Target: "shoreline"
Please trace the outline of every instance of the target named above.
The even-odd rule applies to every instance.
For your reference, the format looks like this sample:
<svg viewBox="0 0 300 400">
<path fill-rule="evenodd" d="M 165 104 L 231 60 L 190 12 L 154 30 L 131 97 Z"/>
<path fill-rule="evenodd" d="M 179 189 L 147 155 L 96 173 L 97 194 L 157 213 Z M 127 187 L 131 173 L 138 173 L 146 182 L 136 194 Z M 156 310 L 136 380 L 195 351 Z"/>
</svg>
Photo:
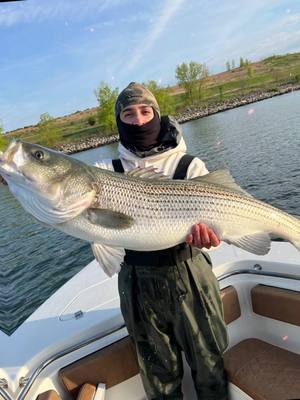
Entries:
<svg viewBox="0 0 300 400">
<path fill-rule="evenodd" d="M 243 96 L 238 96 L 227 101 L 225 101 L 204 107 L 191 107 L 179 115 L 175 116 L 175 119 L 181 124 L 198 119 L 221 112 L 236 108 L 253 103 L 289 93 L 300 90 L 300 84 L 289 84 L 280 87 L 277 91 L 269 90 L 264 91 L 260 90 Z M 117 142 L 119 139 L 119 135 L 113 135 L 102 137 L 96 136 L 81 140 L 77 142 L 54 146 L 55 150 L 61 151 L 67 154 L 74 154 L 79 152 L 96 148 Z M 0 176 L 0 185 L 5 183 L 4 179 Z"/>
<path fill-rule="evenodd" d="M 190 107 L 185 111 L 179 115 L 175 116 L 176 121 L 181 124 L 198 119 L 221 112 L 268 99 L 274 97 L 300 90 L 300 84 L 290 84 L 281 87 L 275 91 L 274 90 L 264 91 L 260 90 L 243 96 L 238 96 L 229 100 L 203 107 Z M 67 154 L 74 154 L 83 151 L 100 147 L 109 144 L 117 142 L 119 140 L 118 135 L 113 135 L 106 137 L 100 137 L 96 136 L 81 140 L 77 142 L 55 146 L 55 149 L 63 152 Z"/>
<path fill-rule="evenodd" d="M 64 152 L 66 154 L 74 154 L 79 152 L 96 148 L 100 147 L 119 141 L 119 135 L 110 135 L 112 136 L 102 137 L 94 136 L 87 139 L 81 139 L 81 140 L 74 143 L 70 143 L 54 146 L 54 149 L 60 151 Z"/>
<path fill-rule="evenodd" d="M 192 108 L 175 118 L 179 123 L 183 123 L 215 114 L 221 112 L 240 107 L 246 105 L 265 100 L 271 98 L 289 93 L 300 90 L 300 84 L 290 84 L 282 86 L 275 91 L 273 90 L 265 91 L 261 90 L 251 93 L 247 95 L 238 96 L 227 101 L 224 101 L 211 106 L 209 105 L 203 108 L 199 107 Z"/>
</svg>

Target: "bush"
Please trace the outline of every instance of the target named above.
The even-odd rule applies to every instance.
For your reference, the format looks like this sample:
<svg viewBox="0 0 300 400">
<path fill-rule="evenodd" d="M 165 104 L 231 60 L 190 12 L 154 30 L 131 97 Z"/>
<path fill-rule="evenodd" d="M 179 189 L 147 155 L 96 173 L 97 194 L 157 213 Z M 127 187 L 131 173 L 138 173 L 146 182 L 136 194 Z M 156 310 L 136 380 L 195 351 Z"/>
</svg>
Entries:
<svg viewBox="0 0 300 400">
<path fill-rule="evenodd" d="M 153 80 L 152 80 L 142 84 L 145 86 L 150 90 L 155 97 L 159 105 L 161 115 L 163 115 L 174 114 L 175 112 L 174 100 L 174 96 L 171 96 L 168 88 L 164 88 L 160 86 L 159 86 L 157 82 Z"/>
<path fill-rule="evenodd" d="M 38 139 L 40 143 L 46 146 L 52 147 L 57 144 L 61 136 L 60 131 L 56 125 L 54 119 L 47 113 L 43 113 L 45 114 L 41 114 L 40 119 L 38 126 L 38 131 L 39 137 Z"/>
<path fill-rule="evenodd" d="M 99 121 L 103 128 L 103 134 L 109 134 L 117 132 L 117 129 L 114 109 L 115 105 L 118 95 L 118 88 L 112 89 L 106 82 L 101 82 L 100 86 L 95 92 L 99 105 L 99 110 L 98 114 L 99 118 Z"/>
<path fill-rule="evenodd" d="M 295 75 L 294 79 L 296 83 L 300 83 L 300 74 L 296 74 L 298 75 Z"/>
<path fill-rule="evenodd" d="M 95 125 L 96 121 L 96 117 L 94 116 L 89 116 L 87 120 L 89 125 L 91 126 Z"/>
</svg>

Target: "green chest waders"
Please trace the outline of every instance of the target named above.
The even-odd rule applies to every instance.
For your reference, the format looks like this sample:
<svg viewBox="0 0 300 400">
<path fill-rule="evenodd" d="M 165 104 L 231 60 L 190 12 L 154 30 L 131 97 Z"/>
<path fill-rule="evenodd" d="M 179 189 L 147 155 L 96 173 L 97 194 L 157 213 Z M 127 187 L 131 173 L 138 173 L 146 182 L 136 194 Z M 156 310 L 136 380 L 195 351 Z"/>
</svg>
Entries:
<svg viewBox="0 0 300 400">
<path fill-rule="evenodd" d="M 213 273 L 209 256 L 183 243 L 169 249 L 149 252 L 141 252 L 125 250 L 125 256 L 118 279 L 121 309 L 128 331 L 136 347 L 142 381 L 148 398 L 152 400 L 164 399 L 183 400 L 181 385 L 183 375 L 182 350 L 190 367 L 198 399 L 205 400 L 228 400 L 227 381 L 224 370 L 222 355 L 228 343 L 226 326 L 223 317 L 223 311 L 218 282 Z M 193 158 L 186 154 L 179 162 L 174 175 L 174 179 L 184 179 L 189 165 Z M 112 160 L 116 172 L 124 172 L 121 160 Z"/>
</svg>

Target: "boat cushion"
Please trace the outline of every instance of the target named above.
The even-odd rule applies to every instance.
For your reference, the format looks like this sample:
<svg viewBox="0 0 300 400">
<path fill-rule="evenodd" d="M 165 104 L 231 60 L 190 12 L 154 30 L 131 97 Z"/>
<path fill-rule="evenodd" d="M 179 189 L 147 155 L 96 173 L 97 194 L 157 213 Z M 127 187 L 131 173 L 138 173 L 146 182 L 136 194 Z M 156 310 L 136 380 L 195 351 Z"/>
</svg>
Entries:
<svg viewBox="0 0 300 400">
<path fill-rule="evenodd" d="M 226 352 L 224 356 L 225 367 L 230 381 L 255 400 L 300 400 L 300 355 L 286 350 L 257 339 L 246 339 L 233 347 Z"/>
<path fill-rule="evenodd" d="M 93 400 L 94 397 L 96 392 L 96 386 L 92 384 L 88 383 L 85 383 L 80 389 L 79 393 L 76 400 Z"/>
<path fill-rule="evenodd" d="M 61 398 L 55 390 L 49 390 L 39 395 L 38 396 L 36 400 L 61 400 Z"/>
<path fill-rule="evenodd" d="M 138 374 L 139 370 L 135 350 L 129 337 L 128 337 L 114 343 L 71 364 L 59 371 L 60 378 L 75 400 L 78 394 L 80 386 L 87 382 L 97 386 L 98 383 L 104 383 L 107 389 L 132 377 Z"/>
<path fill-rule="evenodd" d="M 252 288 L 251 293 L 252 305 L 253 311 L 257 314 L 299 326 L 300 326 L 300 292 L 274 287 L 259 284 Z"/>
<path fill-rule="evenodd" d="M 129 338 L 128 337 L 75 362 L 60 370 L 59 374 L 62 381 L 75 400 L 79 390 L 80 386 L 87 382 L 97 386 L 98 383 L 105 383 L 107 389 L 130 378 L 139 373 L 139 370 L 135 350 Z M 227 324 L 238 318 L 241 314 L 237 293 L 233 285 L 221 290 L 224 312 L 224 316 Z"/>
<path fill-rule="evenodd" d="M 232 286 L 229 286 L 221 290 L 221 296 L 223 304 L 224 314 L 224 319 L 226 323 L 227 324 L 228 324 L 237 319 L 241 316 L 241 311 L 237 293 L 236 289 Z"/>
</svg>

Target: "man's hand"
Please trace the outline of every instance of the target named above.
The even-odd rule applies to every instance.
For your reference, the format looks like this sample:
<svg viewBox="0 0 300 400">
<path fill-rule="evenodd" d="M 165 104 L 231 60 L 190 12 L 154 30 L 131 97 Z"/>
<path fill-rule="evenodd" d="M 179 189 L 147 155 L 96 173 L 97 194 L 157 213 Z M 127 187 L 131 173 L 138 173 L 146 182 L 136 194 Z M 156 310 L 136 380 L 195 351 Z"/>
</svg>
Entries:
<svg viewBox="0 0 300 400">
<path fill-rule="evenodd" d="M 215 247 L 219 245 L 220 244 L 220 240 L 213 230 L 210 228 L 205 224 L 196 224 L 192 226 L 191 234 L 187 235 L 186 240 L 186 241 L 189 245 L 197 247 L 201 249 L 201 248 L 205 248 L 210 249 L 211 247 Z"/>
</svg>

